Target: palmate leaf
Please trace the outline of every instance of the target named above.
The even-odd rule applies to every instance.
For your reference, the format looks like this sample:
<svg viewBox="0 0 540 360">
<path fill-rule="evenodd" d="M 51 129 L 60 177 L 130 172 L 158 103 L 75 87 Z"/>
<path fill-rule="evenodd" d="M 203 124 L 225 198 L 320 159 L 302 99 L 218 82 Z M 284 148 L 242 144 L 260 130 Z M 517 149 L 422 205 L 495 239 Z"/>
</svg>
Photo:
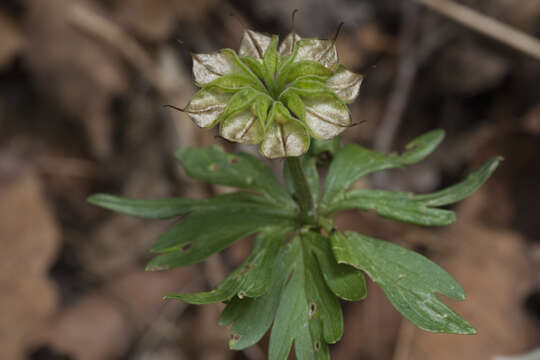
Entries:
<svg viewBox="0 0 540 360">
<path fill-rule="evenodd" d="M 459 183 L 440 191 L 431 194 L 415 195 L 405 192 L 395 192 L 383 190 L 360 189 L 347 192 L 342 199 L 333 204 L 331 208 L 326 209 L 326 215 L 341 210 L 351 209 L 376 210 L 378 215 L 400 221 L 426 226 L 445 226 L 455 221 L 456 217 L 453 211 L 433 208 L 454 203 L 467 197 L 477 190 L 490 176 L 495 170 L 500 162 L 500 158 L 492 158 L 481 167 L 467 176 L 468 177 Z"/>
<path fill-rule="evenodd" d="M 350 186 L 362 177 L 374 172 L 403 166 L 415 163 L 421 160 L 431 153 L 438 145 L 444 137 L 444 130 L 433 130 L 411 141 L 406 147 L 406 152 L 401 155 L 386 155 L 355 145 L 347 145 L 337 152 L 328 172 L 321 204 L 322 208 L 330 208 L 336 203 L 341 200 Z"/>
<path fill-rule="evenodd" d="M 230 334 L 229 347 L 233 350 L 242 350 L 255 344 L 265 335 L 274 320 L 275 315 L 280 298 L 283 282 L 274 282 L 274 286 L 269 293 L 257 298 L 246 298 L 242 299 L 235 297 L 230 300 L 222 314 L 219 320 L 219 325 L 226 326 L 231 325 Z"/>
<path fill-rule="evenodd" d="M 421 255 L 391 243 L 371 238 L 367 236 L 352 232 L 341 234 L 336 232 L 331 235 L 332 248 L 338 262 L 343 264 L 347 264 L 364 271 L 380 286 L 388 299 L 399 312 L 418 327 L 427 331 L 460 334 L 473 334 L 477 331 L 465 320 L 445 305 L 435 294 L 439 293 L 455 300 L 464 300 L 465 296 L 463 288 L 455 279 L 444 270 L 426 258 Z"/>
<path fill-rule="evenodd" d="M 336 296 L 344 300 L 351 301 L 358 301 L 364 299 L 367 293 L 364 275 L 351 266 L 344 264 L 339 264 L 333 255 L 329 239 L 317 233 L 310 232 L 306 236 L 311 238 L 311 249 L 316 256 L 322 273 L 327 285 Z"/>
<path fill-rule="evenodd" d="M 176 154 L 176 158 L 181 162 L 189 176 L 200 181 L 240 188 L 261 193 L 268 201 L 291 211 L 296 210 L 296 205 L 269 169 L 258 159 L 253 156 L 246 153 L 230 154 L 226 153 L 222 147 L 217 146 L 206 148 L 188 148 L 180 149 Z"/>
<path fill-rule="evenodd" d="M 269 292 L 262 296 L 257 298 L 246 298 L 233 297 L 228 303 L 219 320 L 219 324 L 223 326 L 231 325 L 231 334 L 229 344 L 230 348 L 234 350 L 241 350 L 253 345 L 259 341 L 269 329 L 274 319 L 279 304 L 283 287 L 288 278 L 287 275 L 291 260 L 289 256 L 290 246 L 281 242 L 280 250 L 272 274 L 272 287 Z"/>
<path fill-rule="evenodd" d="M 223 281 L 213 291 L 190 294 L 171 294 L 164 297 L 170 299 L 176 299 L 193 304 L 206 304 L 226 301 L 237 295 L 240 298 L 248 297 L 253 298 L 262 296 L 269 291 L 273 284 L 276 260 L 281 250 L 285 245 L 286 236 L 291 232 L 292 228 L 269 228 L 262 231 L 257 238 L 252 252 L 248 259 Z"/>
<path fill-rule="evenodd" d="M 159 270 L 188 265 L 199 262 L 211 255 L 229 246 L 234 242 L 252 234 L 260 232 L 271 226 L 279 226 L 285 228 L 290 228 L 294 226 L 294 221 L 291 217 L 277 214 L 275 208 L 266 206 L 248 206 L 232 208 L 228 211 L 211 211 L 199 212 L 192 214 L 158 238 L 150 251 L 163 254 L 151 260 L 147 266 L 147 270 Z"/>
<path fill-rule="evenodd" d="M 289 278 L 282 291 L 270 338 L 269 355 L 269 360 L 286 360 L 294 342 L 296 358 L 300 360 L 323 359 L 329 359 L 328 345 L 337 342 L 341 337 L 343 330 L 343 318 L 340 305 L 336 297 L 328 287 L 322 275 L 316 258 L 311 248 L 311 239 L 295 237 L 289 245 L 289 270 L 284 272 L 285 277 Z"/>
</svg>

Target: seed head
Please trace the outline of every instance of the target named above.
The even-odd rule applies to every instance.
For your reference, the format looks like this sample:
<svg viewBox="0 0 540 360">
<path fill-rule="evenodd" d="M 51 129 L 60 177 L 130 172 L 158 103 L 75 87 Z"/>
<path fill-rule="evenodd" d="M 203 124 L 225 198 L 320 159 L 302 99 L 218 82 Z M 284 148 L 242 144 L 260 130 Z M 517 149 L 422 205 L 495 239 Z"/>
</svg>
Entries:
<svg viewBox="0 0 540 360">
<path fill-rule="evenodd" d="M 278 45 L 278 35 L 267 35 L 247 29 L 243 36 L 238 53 L 228 48 L 212 54 L 193 54 L 193 72 L 196 84 L 201 88 L 193 97 L 187 106 L 183 109 L 200 128 L 211 128 L 219 124 L 221 136 L 231 141 L 248 144 L 258 144 L 261 154 L 268 158 L 276 158 L 302 155 L 308 150 L 311 137 L 321 140 L 328 140 L 338 135 L 351 125 L 351 117 L 347 105 L 357 97 L 363 77 L 339 66 L 335 40 L 303 39 L 293 31 Z"/>
</svg>

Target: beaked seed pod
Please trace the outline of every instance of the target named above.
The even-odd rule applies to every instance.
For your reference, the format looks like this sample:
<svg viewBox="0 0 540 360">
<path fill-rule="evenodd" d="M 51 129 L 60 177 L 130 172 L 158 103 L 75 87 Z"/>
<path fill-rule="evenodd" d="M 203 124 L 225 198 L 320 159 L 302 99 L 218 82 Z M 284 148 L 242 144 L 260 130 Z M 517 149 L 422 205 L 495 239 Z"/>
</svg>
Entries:
<svg viewBox="0 0 540 360">
<path fill-rule="evenodd" d="M 332 139 L 351 125 L 351 117 L 347 105 L 357 97 L 363 77 L 339 66 L 335 40 L 303 39 L 293 31 L 278 45 L 278 37 L 247 30 L 243 36 L 239 52 L 229 49 L 210 54 L 193 54 L 193 72 L 196 83 L 200 88 L 184 110 L 200 128 L 211 128 L 219 124 L 221 136 L 230 141 L 249 144 L 259 144 L 260 151 L 267 159 L 302 155 L 309 149 L 310 137 L 322 140 Z"/>
</svg>

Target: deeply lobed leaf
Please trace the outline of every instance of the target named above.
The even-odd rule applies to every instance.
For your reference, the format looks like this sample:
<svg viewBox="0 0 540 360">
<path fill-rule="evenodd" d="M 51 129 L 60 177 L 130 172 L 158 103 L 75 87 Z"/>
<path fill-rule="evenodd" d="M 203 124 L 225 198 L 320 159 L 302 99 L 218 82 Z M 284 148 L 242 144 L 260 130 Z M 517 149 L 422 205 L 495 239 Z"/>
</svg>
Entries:
<svg viewBox="0 0 540 360">
<path fill-rule="evenodd" d="M 342 199 L 334 203 L 332 207 L 326 209 L 326 215 L 339 210 L 351 209 L 374 210 L 381 216 L 400 221 L 426 226 L 442 226 L 447 225 L 455 221 L 456 217 L 453 211 L 434 208 L 436 206 L 441 206 L 451 204 L 461 200 L 475 192 L 490 176 L 495 170 L 500 162 L 500 158 L 493 158 L 481 167 L 467 176 L 464 180 L 448 188 L 431 194 L 415 195 L 410 193 L 381 190 L 361 189 L 347 192 Z"/>
<path fill-rule="evenodd" d="M 261 339 L 268 330 L 274 320 L 277 309 L 280 302 L 283 287 L 288 279 L 284 274 L 288 273 L 290 265 L 289 251 L 290 247 L 282 243 L 272 274 L 272 287 L 268 293 L 257 298 L 245 298 L 233 297 L 228 303 L 219 320 L 219 324 L 223 326 L 231 325 L 231 335 L 229 343 L 230 348 L 236 350 L 241 350 L 253 345 Z"/>
<path fill-rule="evenodd" d="M 444 270 L 426 258 L 419 254 L 388 242 L 377 240 L 361 234 L 350 232 L 343 234 L 336 232 L 331 235 L 332 248 L 338 262 L 350 265 L 366 272 L 381 288 L 394 307 L 411 322 L 422 329 L 433 332 L 438 332 L 462 334 L 473 334 L 477 331 L 468 323 L 438 299 L 435 293 L 439 293 L 456 300 L 463 300 L 465 296 L 463 288 L 455 279 Z"/>
<path fill-rule="evenodd" d="M 336 155 L 329 169 L 325 185 L 321 206 L 330 208 L 334 204 L 341 200 L 350 186 L 359 179 L 373 172 L 399 167 L 415 163 L 421 160 L 431 153 L 439 144 L 444 137 L 444 130 L 433 130 L 411 141 L 406 147 L 406 152 L 401 155 L 386 155 L 355 145 L 350 144 L 343 147 Z"/>
<path fill-rule="evenodd" d="M 285 244 L 285 237 L 291 232 L 292 228 L 270 228 L 264 230 L 260 233 L 255 241 L 253 251 L 246 261 L 224 280 L 213 291 L 190 294 L 169 294 L 164 298 L 171 299 L 176 299 L 193 304 L 206 304 L 226 301 L 230 299 L 234 296 L 241 298 L 247 297 L 254 298 L 259 297 L 267 293 L 273 285 L 276 260 Z"/>
<path fill-rule="evenodd" d="M 228 212 L 218 211 L 201 212 L 189 216 L 184 220 L 159 237 L 151 249 L 152 252 L 164 253 L 149 262 L 146 269 L 151 270 L 168 269 L 200 262 L 209 256 L 229 246 L 234 242 L 252 234 L 263 231 L 270 226 L 280 226 L 288 229 L 294 226 L 294 220 L 289 217 L 275 216 L 273 209 L 265 207 L 237 208 Z"/>
<path fill-rule="evenodd" d="M 316 256 L 323 276 L 327 285 L 336 296 L 344 300 L 351 301 L 358 301 L 364 299 L 367 294 L 365 279 L 362 273 L 351 266 L 344 264 L 339 264 L 333 255 L 331 245 L 328 238 L 313 232 L 311 232 L 306 235 L 310 240 L 311 250 Z"/>
<path fill-rule="evenodd" d="M 270 338 L 269 353 L 269 358 L 273 360 L 287 360 L 293 341 L 297 359 L 329 359 L 328 344 L 337 342 L 342 335 L 343 327 L 343 319 L 341 309 L 336 297 L 329 289 L 324 280 L 313 252 L 309 248 L 309 243 L 297 236 L 290 244 L 289 269 L 284 275 L 290 277 L 282 292 Z"/>
</svg>

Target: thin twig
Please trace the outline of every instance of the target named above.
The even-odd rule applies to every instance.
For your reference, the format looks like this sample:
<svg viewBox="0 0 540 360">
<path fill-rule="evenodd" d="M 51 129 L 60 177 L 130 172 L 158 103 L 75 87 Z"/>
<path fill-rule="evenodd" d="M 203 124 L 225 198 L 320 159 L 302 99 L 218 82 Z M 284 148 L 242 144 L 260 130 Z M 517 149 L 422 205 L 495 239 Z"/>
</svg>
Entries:
<svg viewBox="0 0 540 360">
<path fill-rule="evenodd" d="M 482 14 L 466 6 L 454 2 L 450 0 L 416 0 L 435 11 L 448 17 L 456 21 L 487 36 L 497 40 L 511 47 L 540 60 L 540 40 L 530 35 L 516 29 L 499 21 Z"/>
<path fill-rule="evenodd" d="M 400 62 L 397 76 L 393 90 L 389 98 L 387 108 L 376 136 L 374 146 L 377 151 L 386 152 L 390 151 L 391 146 L 407 103 L 412 86 L 417 70 L 417 56 L 414 45 L 418 27 L 418 6 L 410 2 L 406 1 L 402 3 L 403 8 L 403 20 L 402 33 L 400 39 L 400 51 L 402 58 Z"/>
<path fill-rule="evenodd" d="M 115 49 L 132 65 L 142 73 L 149 83 L 153 86 L 167 99 L 167 92 L 166 87 L 155 69 L 155 65 L 153 61 L 144 49 L 139 45 L 137 41 L 130 36 L 119 26 L 97 12 L 86 6 L 76 3 L 70 5 L 70 20 L 73 26 L 85 32 L 102 40 Z"/>
</svg>

